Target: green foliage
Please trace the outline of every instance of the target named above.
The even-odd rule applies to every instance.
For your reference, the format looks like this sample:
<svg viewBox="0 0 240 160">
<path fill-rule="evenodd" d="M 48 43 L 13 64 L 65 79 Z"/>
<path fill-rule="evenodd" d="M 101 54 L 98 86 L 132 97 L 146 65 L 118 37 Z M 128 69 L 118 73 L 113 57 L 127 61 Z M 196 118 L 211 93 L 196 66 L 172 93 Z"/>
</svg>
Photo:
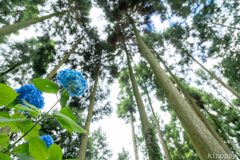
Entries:
<svg viewBox="0 0 240 160">
<path fill-rule="evenodd" d="M 29 152 L 29 143 L 24 143 L 20 145 L 18 145 L 15 149 L 14 147 L 13 153 L 15 154 L 19 153 L 24 154 Z"/>
<path fill-rule="evenodd" d="M 125 150 L 124 146 L 122 149 L 122 152 L 120 153 L 118 153 L 118 160 L 130 160 L 131 156 L 128 154 L 130 154 L 129 151 Z"/>
<path fill-rule="evenodd" d="M 68 99 L 69 101 L 69 94 L 67 90 L 64 90 L 63 92 L 62 90 L 60 102 L 61 107 L 65 107 L 67 104 Z"/>
<path fill-rule="evenodd" d="M 39 109 L 35 109 L 26 107 L 20 104 L 17 104 L 14 109 L 14 111 L 20 111 L 18 110 L 25 111 L 29 111 L 31 115 L 35 118 L 37 118 L 39 114 L 39 110 L 38 112 Z"/>
<path fill-rule="evenodd" d="M 33 83 L 37 89 L 41 91 L 46 93 L 50 93 L 57 94 L 59 90 L 59 86 L 55 83 L 51 81 L 46 79 L 42 79 L 38 78 L 39 79 L 34 79 Z"/>
<path fill-rule="evenodd" d="M 54 144 L 50 146 L 48 150 L 49 151 L 49 155 L 50 155 L 48 158 L 48 160 L 61 160 L 62 158 L 63 153 L 61 148 L 56 144 Z"/>
<path fill-rule="evenodd" d="M 3 148 L 7 148 L 10 142 L 10 138 L 9 140 L 8 135 L 4 134 L 0 134 L 0 146 Z"/>
<path fill-rule="evenodd" d="M 17 153 L 16 156 L 21 160 L 35 160 L 35 159 L 27 155 L 19 153 Z"/>
<path fill-rule="evenodd" d="M 32 129 L 32 128 L 34 125 L 34 123 L 31 123 L 29 124 L 19 128 L 23 136 L 26 132 L 28 134 L 24 137 L 25 141 L 29 142 L 30 140 L 31 142 L 32 138 L 39 138 L 39 136 L 38 129 L 39 131 L 41 127 L 42 126 L 38 125 Z"/>
<path fill-rule="evenodd" d="M 8 155 L 1 153 L 0 154 L 0 159 L 5 160 L 12 160 Z"/>
<path fill-rule="evenodd" d="M 46 143 L 38 137 L 33 137 L 29 142 L 29 150 L 31 153 L 32 157 L 38 160 L 45 160 L 49 157 L 49 153 L 48 152 Z"/>
<path fill-rule="evenodd" d="M 12 102 L 18 95 L 12 88 L 4 84 L 0 83 L 0 106 L 6 105 Z"/>
<path fill-rule="evenodd" d="M 66 129 L 72 134 L 73 131 L 75 131 L 79 133 L 86 133 L 88 132 L 83 129 L 77 124 L 75 123 L 77 122 L 72 119 L 74 117 L 70 117 L 66 114 L 69 114 L 64 112 L 64 113 L 55 112 L 54 114 L 54 118 L 55 118 L 60 122 L 62 126 Z"/>
</svg>

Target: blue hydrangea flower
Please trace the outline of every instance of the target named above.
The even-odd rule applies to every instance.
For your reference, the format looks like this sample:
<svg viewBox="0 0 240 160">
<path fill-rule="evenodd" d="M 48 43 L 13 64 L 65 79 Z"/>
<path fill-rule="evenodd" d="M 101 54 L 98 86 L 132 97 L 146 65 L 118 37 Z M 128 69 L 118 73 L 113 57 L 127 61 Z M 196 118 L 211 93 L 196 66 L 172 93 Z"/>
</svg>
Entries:
<svg viewBox="0 0 240 160">
<path fill-rule="evenodd" d="M 40 109 L 42 109 L 45 104 L 44 99 L 44 97 L 42 95 L 43 93 L 37 89 L 34 85 L 30 84 L 26 85 L 24 85 L 20 88 L 15 90 L 18 94 L 21 94 L 16 97 L 22 100 L 21 101 L 20 104 L 24 105 L 23 102 L 23 100 L 25 100 L 30 104 L 35 106 Z"/>
<path fill-rule="evenodd" d="M 46 136 L 40 136 L 39 139 L 43 140 L 46 144 L 48 149 L 53 143 L 54 143 L 52 137 L 49 135 L 44 135 Z"/>
<path fill-rule="evenodd" d="M 67 69 L 65 70 L 59 71 L 59 73 L 57 77 L 58 82 L 66 89 L 67 89 L 72 97 L 76 97 L 80 96 L 80 95 L 85 93 L 86 87 L 86 81 L 84 77 L 82 76 L 81 72 L 73 71 L 71 69 Z"/>
</svg>

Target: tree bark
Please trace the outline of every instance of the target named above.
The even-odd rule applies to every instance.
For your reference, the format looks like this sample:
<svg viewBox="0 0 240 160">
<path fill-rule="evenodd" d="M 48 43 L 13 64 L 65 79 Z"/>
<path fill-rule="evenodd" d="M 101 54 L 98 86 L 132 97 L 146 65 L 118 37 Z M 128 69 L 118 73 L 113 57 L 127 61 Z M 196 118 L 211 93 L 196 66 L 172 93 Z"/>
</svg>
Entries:
<svg viewBox="0 0 240 160">
<path fill-rule="evenodd" d="M 159 123 L 155 115 L 154 109 L 153 109 L 151 100 L 149 94 L 146 84 L 145 83 L 145 87 L 149 103 L 153 116 L 154 120 L 158 133 L 159 137 L 161 141 L 161 145 L 162 144 L 165 155 L 165 159 L 168 160 L 172 160 L 172 159 L 169 153 L 168 148 L 164 139 L 161 131 L 159 125 Z"/>
<path fill-rule="evenodd" d="M 55 75 L 57 71 L 63 64 L 70 56 L 72 53 L 76 48 L 81 41 L 83 39 L 79 39 L 76 43 L 72 48 L 63 58 L 55 67 L 47 76 L 45 79 L 51 80 L 54 75 Z"/>
<path fill-rule="evenodd" d="M 134 127 L 133 118 L 133 114 L 134 113 L 130 112 L 130 117 L 132 132 L 133 146 L 134 150 L 135 158 L 135 160 L 139 160 L 138 152 L 136 142 L 135 134 Z"/>
<path fill-rule="evenodd" d="M 85 129 L 88 133 L 90 129 L 91 119 L 93 114 L 93 110 L 95 99 L 97 88 L 98 79 L 100 68 L 100 64 L 102 63 L 100 63 L 98 68 L 95 81 L 93 91 L 91 96 L 90 103 L 88 111 L 87 119 L 86 120 L 84 129 Z M 79 150 L 77 155 L 77 159 L 82 160 L 86 159 L 85 158 L 86 150 L 87 149 L 88 135 L 87 133 L 83 133 L 81 138 Z"/>
<path fill-rule="evenodd" d="M 192 98 L 187 92 L 182 85 L 167 66 L 163 60 L 162 60 L 158 54 L 157 55 L 159 59 L 160 59 L 162 63 L 173 79 L 174 81 L 177 85 L 180 90 L 183 94 L 184 96 L 187 100 L 190 106 L 191 106 L 198 116 L 202 121 L 208 129 L 219 143 L 225 150 L 228 154 L 232 154 L 231 150 L 228 147 L 221 138 L 215 130 L 211 124 L 200 110 L 198 106 L 196 104 Z"/>
<path fill-rule="evenodd" d="M 10 72 L 14 70 L 19 66 L 27 62 L 26 60 L 19 62 L 11 67 L 7 70 L 4 72 L 0 74 L 0 79 L 1 79 L 5 76 Z"/>
<path fill-rule="evenodd" d="M 197 115 L 190 105 L 188 104 L 174 85 L 160 66 L 157 60 L 143 41 L 131 17 L 128 16 L 131 23 L 139 46 L 143 55 L 150 65 L 153 72 L 157 80 L 165 94 L 167 98 L 169 103 L 173 109 L 181 123 L 183 127 L 191 141 L 200 158 L 206 160 L 210 159 L 213 160 L 219 160 L 219 157 L 214 157 L 211 155 L 220 154 L 227 154 L 227 153 L 218 142 L 201 120 Z M 224 160 L 221 157 L 220 160 Z"/>
<path fill-rule="evenodd" d="M 197 63 L 207 72 L 215 79 L 216 79 L 218 83 L 219 83 L 223 86 L 228 90 L 240 100 L 240 94 L 228 85 L 226 84 L 213 73 L 211 72 L 200 63 L 192 56 L 190 54 L 186 54 L 191 58 Z"/>
<path fill-rule="evenodd" d="M 4 36 L 11 33 L 23 28 L 27 27 L 33 24 L 35 24 L 39 22 L 43 21 L 52 17 L 61 15 L 66 13 L 69 12 L 74 11 L 72 10 L 68 10 L 70 11 L 65 11 L 51 14 L 49 15 L 36 18 L 28 20 L 22 22 L 18 22 L 11 25 L 3 26 L 5 27 L 0 28 L 0 37 L 3 36 Z"/>
<path fill-rule="evenodd" d="M 134 76 L 133 70 L 131 65 L 129 53 L 128 53 L 125 42 L 123 42 L 125 51 L 127 56 L 127 59 L 129 70 L 131 82 L 134 93 L 135 98 L 137 103 L 139 113 L 144 136 L 145 136 L 145 140 L 146 142 L 149 155 L 149 160 L 160 160 L 160 152 L 158 144 L 156 142 L 156 138 L 153 130 L 149 122 L 145 109 L 140 93 L 138 89 L 138 86 Z"/>
</svg>

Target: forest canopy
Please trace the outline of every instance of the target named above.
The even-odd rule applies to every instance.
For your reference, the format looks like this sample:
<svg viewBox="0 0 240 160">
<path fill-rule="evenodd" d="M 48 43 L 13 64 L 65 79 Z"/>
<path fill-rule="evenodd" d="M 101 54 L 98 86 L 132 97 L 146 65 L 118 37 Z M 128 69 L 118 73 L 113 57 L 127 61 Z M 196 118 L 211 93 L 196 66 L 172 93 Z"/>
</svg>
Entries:
<svg viewBox="0 0 240 160">
<path fill-rule="evenodd" d="M 13 159 L 28 160 L 109 160 L 113 159 L 124 160 L 209 160 L 240 159 L 240 54 L 239 50 L 240 34 L 240 2 L 225 0 L 190 1 L 164 0 L 106 0 L 2 0 L 0 4 L 0 153 L 0 159 L 9 160 Z"/>
</svg>

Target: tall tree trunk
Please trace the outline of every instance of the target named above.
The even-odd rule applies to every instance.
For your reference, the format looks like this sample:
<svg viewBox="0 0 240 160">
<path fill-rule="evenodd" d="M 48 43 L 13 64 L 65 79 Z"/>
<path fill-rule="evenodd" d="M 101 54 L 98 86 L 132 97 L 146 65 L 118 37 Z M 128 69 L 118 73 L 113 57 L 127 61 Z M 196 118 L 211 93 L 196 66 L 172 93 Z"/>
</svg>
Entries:
<svg viewBox="0 0 240 160">
<path fill-rule="evenodd" d="M 133 146 L 134 150 L 135 158 L 135 160 L 139 160 L 138 152 L 137 148 L 135 135 L 134 126 L 133 118 L 133 114 L 130 110 L 130 117 L 132 132 Z"/>
<path fill-rule="evenodd" d="M 187 100 L 190 106 L 191 106 L 198 116 L 202 121 L 208 129 L 219 143 L 225 150 L 228 154 L 232 154 L 231 150 L 228 147 L 221 138 L 215 130 L 211 124 L 200 110 L 198 106 L 196 104 L 192 98 L 187 92 L 182 85 L 167 66 L 163 60 L 162 60 L 158 54 L 157 55 L 159 59 L 160 59 L 162 63 L 173 79 L 174 81 L 177 85 L 180 90 L 183 94 L 184 96 Z"/>
<path fill-rule="evenodd" d="M 186 54 L 191 58 L 197 63 L 207 72 L 215 79 L 216 79 L 218 83 L 219 83 L 223 86 L 228 90 L 240 100 L 240 94 L 228 85 L 226 84 L 213 73 L 211 72 L 200 63 L 192 56 L 190 54 Z"/>
<path fill-rule="evenodd" d="M 97 89 L 97 85 L 99 76 L 99 74 L 101 62 L 100 63 L 100 64 L 99 64 L 97 72 L 95 81 L 94 86 L 91 97 L 90 101 L 90 105 L 89 106 L 87 118 L 86 120 L 84 129 L 85 129 L 88 133 L 90 129 L 91 119 L 93 114 L 93 110 L 95 99 Z M 82 160 L 86 159 L 85 158 L 86 150 L 87 149 L 88 135 L 87 133 L 83 133 L 80 141 L 80 145 L 79 150 L 77 155 L 77 159 Z"/>
<path fill-rule="evenodd" d="M 5 27 L 0 28 L 0 37 L 3 36 L 4 36 L 11 33 L 23 28 L 27 27 L 33 24 L 35 24 L 39 22 L 43 21 L 52 17 L 61 15 L 66 13 L 69 12 L 74 11 L 72 10 L 68 10 L 70 11 L 65 11 L 51 14 L 49 15 L 36 18 L 28 20 L 22 22 L 18 22 L 11 25 L 3 26 Z"/>
<path fill-rule="evenodd" d="M 210 159 L 213 160 L 220 160 L 216 156 L 214 157 L 211 155 L 220 154 L 228 154 L 222 147 L 204 124 L 200 118 L 196 114 L 196 113 L 182 96 L 166 74 L 160 66 L 157 60 L 143 41 L 131 17 L 128 16 L 133 28 L 133 30 L 136 36 L 137 41 L 143 55 L 150 65 L 157 80 L 165 94 L 167 98 L 169 103 L 173 109 L 181 123 L 183 127 L 191 141 L 200 158 L 206 160 Z"/>
<path fill-rule="evenodd" d="M 130 77 L 134 94 L 137 104 L 141 122 L 144 136 L 145 136 L 145 140 L 146 142 L 149 155 L 149 160 L 160 160 L 160 152 L 158 144 L 156 143 L 156 139 L 155 134 L 149 122 L 145 109 L 140 93 L 138 89 L 138 86 L 134 76 L 132 67 L 131 65 L 129 53 L 128 53 L 125 42 L 123 42 L 125 50 L 127 56 L 127 60 L 129 69 Z"/>
<path fill-rule="evenodd" d="M 224 27 L 226 27 L 232 29 L 240 30 L 240 28 L 233 27 L 221 24 L 210 22 L 213 24 L 218 25 Z"/>
<path fill-rule="evenodd" d="M 83 39 L 79 39 L 72 48 L 63 58 L 55 67 L 47 76 L 48 77 L 44 78 L 49 80 L 53 78 L 52 77 L 56 74 L 57 71 L 63 64 L 70 56 L 72 53 L 76 48 L 81 41 Z"/>
<path fill-rule="evenodd" d="M 5 76 L 10 72 L 14 70 L 19 66 L 27 62 L 26 60 L 19 62 L 14 65 L 4 72 L 0 74 L 0 79 L 1 79 Z"/>
<path fill-rule="evenodd" d="M 158 133 L 159 137 L 161 141 L 161 145 L 162 144 L 165 155 L 165 159 L 168 160 L 172 160 L 168 150 L 168 148 L 164 139 L 161 131 L 159 125 L 159 123 L 155 115 L 154 109 L 153 109 L 151 100 L 149 94 L 146 84 L 145 83 L 145 87 L 148 99 L 150 106 L 153 116 L 154 120 Z"/>
</svg>

